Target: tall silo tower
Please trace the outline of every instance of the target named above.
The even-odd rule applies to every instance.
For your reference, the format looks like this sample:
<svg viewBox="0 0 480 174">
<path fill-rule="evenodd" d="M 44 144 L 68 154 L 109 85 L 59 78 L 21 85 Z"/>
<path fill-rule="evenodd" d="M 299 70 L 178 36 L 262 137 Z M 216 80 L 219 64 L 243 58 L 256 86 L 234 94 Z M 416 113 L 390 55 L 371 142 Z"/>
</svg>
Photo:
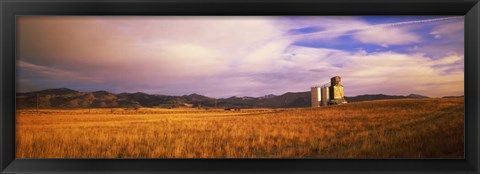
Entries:
<svg viewBox="0 0 480 174">
<path fill-rule="evenodd" d="M 321 96 L 321 94 L 320 87 L 316 86 L 315 87 L 311 87 L 311 104 L 312 108 L 316 107 L 320 107 L 320 103 L 322 99 Z"/>
<path fill-rule="evenodd" d="M 328 86 L 325 85 L 321 87 L 321 106 L 327 106 L 330 99 Z"/>
<path fill-rule="evenodd" d="M 344 96 L 344 88 L 342 84 L 339 82 L 341 82 L 341 78 L 338 76 L 336 76 L 331 78 L 331 84 L 329 88 L 329 95 L 330 99 L 329 104 L 340 104 L 347 103 Z"/>
</svg>

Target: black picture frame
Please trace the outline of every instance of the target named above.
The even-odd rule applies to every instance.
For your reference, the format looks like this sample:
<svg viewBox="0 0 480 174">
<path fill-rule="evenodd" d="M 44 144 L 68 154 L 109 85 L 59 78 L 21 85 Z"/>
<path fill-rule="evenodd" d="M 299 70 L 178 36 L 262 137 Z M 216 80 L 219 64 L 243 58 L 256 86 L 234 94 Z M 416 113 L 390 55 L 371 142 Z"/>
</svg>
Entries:
<svg viewBox="0 0 480 174">
<path fill-rule="evenodd" d="M 75 0 L 0 0 L 0 39 L 1 66 L 0 77 L 0 169 L 1 173 L 136 173 L 356 173 L 479 173 L 480 162 L 479 109 L 480 47 L 480 4 L 478 0 L 202 0 L 107 0 L 103 1 Z M 15 17 L 19 15 L 249 15 L 407 15 L 465 15 L 465 159 L 330 159 L 15 159 Z"/>
</svg>

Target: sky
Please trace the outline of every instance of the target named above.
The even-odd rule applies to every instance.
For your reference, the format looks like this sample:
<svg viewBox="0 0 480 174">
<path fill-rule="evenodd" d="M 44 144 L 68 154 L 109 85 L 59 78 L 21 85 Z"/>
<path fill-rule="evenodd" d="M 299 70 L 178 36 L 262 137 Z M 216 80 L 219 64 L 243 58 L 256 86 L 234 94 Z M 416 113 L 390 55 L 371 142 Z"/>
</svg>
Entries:
<svg viewBox="0 0 480 174">
<path fill-rule="evenodd" d="M 212 97 L 248 96 L 257 97 L 269 94 L 279 95 L 289 92 L 309 91 L 310 87 L 326 84 L 332 76 L 341 76 L 346 96 L 370 94 L 407 95 L 412 93 L 434 97 L 464 95 L 464 16 L 458 16 L 242 16 L 18 16 L 17 21 L 17 51 L 16 56 L 17 92 L 26 92 L 54 88 L 69 88 L 85 92 L 103 90 L 115 93 L 130 92 L 143 92 L 151 94 L 176 95 L 200 94 Z"/>
</svg>

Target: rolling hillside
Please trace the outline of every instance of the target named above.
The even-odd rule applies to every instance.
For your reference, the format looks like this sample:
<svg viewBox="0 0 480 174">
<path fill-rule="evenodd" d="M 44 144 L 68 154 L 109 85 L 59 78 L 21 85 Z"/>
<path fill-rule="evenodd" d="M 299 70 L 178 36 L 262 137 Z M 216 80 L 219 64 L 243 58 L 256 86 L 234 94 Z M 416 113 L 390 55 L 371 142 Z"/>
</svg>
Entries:
<svg viewBox="0 0 480 174">
<path fill-rule="evenodd" d="M 229 107 L 252 108 L 287 108 L 308 107 L 311 105 L 310 100 L 310 92 L 288 92 L 282 95 L 268 95 L 261 97 L 240 97 L 234 96 L 227 98 L 223 98 L 217 99 L 194 93 L 194 94 L 179 96 L 155 95 L 140 92 L 134 93 L 124 93 L 116 94 L 106 91 L 82 92 L 66 88 L 60 88 L 24 93 L 17 93 L 17 108 L 37 108 L 37 94 L 39 108 L 114 108 L 118 107 L 123 108 L 150 107 L 196 107 L 200 106 L 205 107 Z M 347 102 L 355 102 L 375 100 L 390 99 L 421 98 L 429 98 L 424 96 L 413 94 L 406 96 L 398 96 L 379 94 L 373 95 L 361 95 L 353 97 L 346 97 Z"/>
</svg>

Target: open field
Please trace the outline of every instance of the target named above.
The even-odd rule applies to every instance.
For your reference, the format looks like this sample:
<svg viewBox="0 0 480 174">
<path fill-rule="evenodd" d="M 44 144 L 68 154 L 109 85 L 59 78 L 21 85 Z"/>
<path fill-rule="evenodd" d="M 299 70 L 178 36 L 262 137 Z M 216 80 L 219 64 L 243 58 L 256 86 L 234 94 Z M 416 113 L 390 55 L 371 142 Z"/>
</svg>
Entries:
<svg viewBox="0 0 480 174">
<path fill-rule="evenodd" d="M 406 99 L 363 102 L 319 108 L 279 109 L 264 109 L 233 111 L 186 109 L 161 109 L 143 108 L 139 110 L 111 109 L 39 110 L 17 110 L 17 158 L 393 158 L 464 158 L 464 98 L 446 98 L 444 99 Z"/>
</svg>

